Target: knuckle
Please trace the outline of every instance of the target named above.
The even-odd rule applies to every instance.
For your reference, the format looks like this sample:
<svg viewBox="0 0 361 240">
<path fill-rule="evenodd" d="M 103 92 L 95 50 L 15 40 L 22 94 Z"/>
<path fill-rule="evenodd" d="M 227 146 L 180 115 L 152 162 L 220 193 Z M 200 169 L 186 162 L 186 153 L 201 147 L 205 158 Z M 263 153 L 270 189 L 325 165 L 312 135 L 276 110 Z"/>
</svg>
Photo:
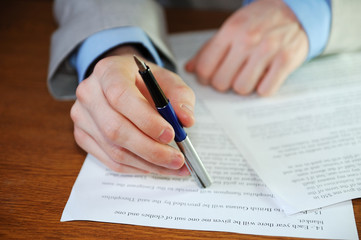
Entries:
<svg viewBox="0 0 361 240">
<path fill-rule="evenodd" d="M 166 152 L 161 148 L 157 147 L 155 147 L 149 150 L 149 161 L 157 165 L 162 165 L 168 163 L 170 159 L 170 155 L 169 157 Z"/>
<path fill-rule="evenodd" d="M 109 68 L 114 62 L 111 57 L 106 57 L 108 58 L 103 58 L 97 62 L 94 68 L 93 73 L 97 75 L 103 75 L 106 70 L 109 69 Z"/>
<path fill-rule="evenodd" d="M 164 157 L 164 155 L 162 151 L 158 148 L 155 148 L 149 151 L 151 160 L 150 158 L 150 160 L 153 162 L 162 162 L 162 160 Z"/>
<path fill-rule="evenodd" d="M 256 29 L 248 29 L 244 31 L 246 32 L 241 33 L 239 38 L 240 38 L 241 43 L 245 46 L 248 47 L 254 46 L 258 41 L 260 38 L 260 34 L 258 30 Z"/>
<path fill-rule="evenodd" d="M 111 84 L 105 89 L 104 90 L 104 94 L 108 101 L 112 106 L 116 106 L 120 105 L 125 104 L 127 103 L 126 98 L 125 100 L 126 96 L 127 89 L 126 87 L 122 87 L 121 84 L 116 84 L 118 85 L 112 84 Z"/>
<path fill-rule="evenodd" d="M 163 124 L 160 123 L 159 120 L 163 120 L 161 119 L 159 114 L 148 114 L 138 120 L 138 126 L 139 128 L 144 130 L 146 134 L 153 138 L 153 139 L 157 139 L 163 129 Z"/>
<path fill-rule="evenodd" d="M 88 90 L 88 85 L 89 85 L 87 80 L 85 80 L 81 82 L 76 89 L 76 94 L 77 100 L 79 100 L 81 102 L 87 102 L 88 100 L 89 91 Z"/>
<path fill-rule="evenodd" d="M 277 48 L 278 42 L 274 37 L 268 37 L 267 39 L 263 40 L 261 44 L 260 43 L 260 48 L 261 54 L 268 54 L 268 53 L 273 51 Z"/>
<path fill-rule="evenodd" d="M 119 143 L 120 140 L 126 136 L 122 136 L 120 133 L 121 126 L 114 123 L 107 123 L 109 124 L 105 124 L 102 128 L 102 131 L 106 139 L 113 143 Z"/>
<path fill-rule="evenodd" d="M 282 50 L 278 55 L 278 61 L 279 61 L 281 65 L 285 65 L 289 64 L 290 61 L 292 57 L 292 52 L 288 50 Z"/>
<path fill-rule="evenodd" d="M 86 138 L 85 133 L 84 135 L 78 127 L 74 127 L 74 131 L 73 132 L 74 138 L 76 142 L 79 146 L 82 146 L 85 141 L 85 136 Z"/>
<path fill-rule="evenodd" d="M 79 112 L 79 107 L 77 103 L 76 101 L 75 105 L 74 103 L 70 111 L 70 116 L 72 120 L 74 123 L 77 122 L 78 122 L 80 113 Z"/>
<path fill-rule="evenodd" d="M 111 157 L 113 160 L 114 161 L 118 163 L 123 163 L 126 159 L 127 152 L 126 151 L 123 147 L 115 146 L 111 148 L 109 153 Z"/>
</svg>

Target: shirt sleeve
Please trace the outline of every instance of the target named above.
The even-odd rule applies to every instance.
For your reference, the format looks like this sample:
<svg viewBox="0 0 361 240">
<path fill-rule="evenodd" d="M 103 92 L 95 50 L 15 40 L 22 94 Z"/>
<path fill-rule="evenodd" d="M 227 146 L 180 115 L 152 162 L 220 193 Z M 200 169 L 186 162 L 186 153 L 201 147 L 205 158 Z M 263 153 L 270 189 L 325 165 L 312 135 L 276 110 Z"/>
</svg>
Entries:
<svg viewBox="0 0 361 240">
<path fill-rule="evenodd" d="M 156 49 L 146 34 L 143 30 L 137 27 L 121 27 L 117 28 L 114 28 L 101 31 L 92 35 L 88 38 L 79 46 L 78 50 L 73 53 L 70 59 L 71 64 L 76 68 L 78 75 L 78 79 L 80 83 L 86 76 L 88 70 L 98 58 L 108 51 L 120 45 L 125 44 L 135 44 L 140 45 L 146 49 L 154 62 L 159 65 L 163 67 L 163 63 Z"/>
<path fill-rule="evenodd" d="M 309 46 L 309 50 L 307 58 L 309 60 L 321 54 L 325 48 L 327 44 L 329 37 L 331 25 L 332 16 L 331 11 L 331 5 L 330 0 L 283 0 L 286 5 L 293 11 L 306 33 L 308 38 Z M 256 0 L 244 0 L 244 5 L 250 4 Z"/>
<path fill-rule="evenodd" d="M 304 29 L 307 35 L 309 43 L 309 50 L 307 60 L 309 60 L 321 54 L 325 48 L 327 44 L 329 38 L 331 25 L 332 14 L 331 13 L 331 5 L 330 0 L 283 0 L 289 6 L 296 16 L 300 22 Z"/>
</svg>

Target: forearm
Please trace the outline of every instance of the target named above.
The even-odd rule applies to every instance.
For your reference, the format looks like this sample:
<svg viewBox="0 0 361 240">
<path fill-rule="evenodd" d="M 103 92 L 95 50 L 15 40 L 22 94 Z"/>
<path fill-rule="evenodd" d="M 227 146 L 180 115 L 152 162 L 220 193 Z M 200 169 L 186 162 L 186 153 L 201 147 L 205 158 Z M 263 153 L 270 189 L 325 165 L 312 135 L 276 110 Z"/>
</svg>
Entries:
<svg viewBox="0 0 361 240">
<path fill-rule="evenodd" d="M 126 0 L 110 0 L 106 1 L 96 0 L 81 0 L 77 1 L 65 0 L 56 0 L 54 7 L 55 16 L 60 28 L 52 35 L 51 48 L 51 52 L 48 79 L 49 90 L 55 98 L 61 99 L 74 98 L 75 90 L 78 81 L 75 70 L 69 63 L 69 57 L 81 42 L 82 42 L 90 36 L 102 30 L 125 26 L 136 26 L 144 30 L 158 51 L 168 59 L 173 59 L 170 51 L 166 43 L 163 11 L 158 4 L 153 1 L 145 0 L 130 1 Z"/>
</svg>

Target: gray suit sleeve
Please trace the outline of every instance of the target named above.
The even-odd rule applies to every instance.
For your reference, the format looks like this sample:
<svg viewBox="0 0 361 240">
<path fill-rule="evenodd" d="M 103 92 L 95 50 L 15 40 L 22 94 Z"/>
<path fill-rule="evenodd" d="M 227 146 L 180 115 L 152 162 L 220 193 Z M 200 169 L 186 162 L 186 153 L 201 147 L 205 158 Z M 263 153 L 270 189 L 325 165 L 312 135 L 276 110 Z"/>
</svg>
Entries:
<svg viewBox="0 0 361 240">
<path fill-rule="evenodd" d="M 69 64 L 69 57 L 79 44 L 94 33 L 107 29 L 126 26 L 136 26 L 142 28 L 147 34 L 161 55 L 173 61 L 173 57 L 167 43 L 165 22 L 163 10 L 156 1 L 148 0 L 60 0 L 56 0 L 54 4 L 54 15 L 59 25 L 58 29 L 54 32 L 51 39 L 50 60 L 48 75 L 48 88 L 54 98 L 59 99 L 73 99 L 75 96 L 75 90 L 78 84 L 78 81 L 75 69 Z"/>
<path fill-rule="evenodd" d="M 332 19 L 330 35 L 328 42 L 323 54 L 330 54 L 342 52 L 360 50 L 361 48 L 361 0 L 331 0 L 332 12 Z"/>
</svg>

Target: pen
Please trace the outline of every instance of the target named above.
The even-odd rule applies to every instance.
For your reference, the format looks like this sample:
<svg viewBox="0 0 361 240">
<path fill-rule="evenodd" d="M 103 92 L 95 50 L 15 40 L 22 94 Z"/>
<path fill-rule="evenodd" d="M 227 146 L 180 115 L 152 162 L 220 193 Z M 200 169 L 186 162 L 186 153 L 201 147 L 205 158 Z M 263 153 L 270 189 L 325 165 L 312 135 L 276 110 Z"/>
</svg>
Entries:
<svg viewBox="0 0 361 240">
<path fill-rule="evenodd" d="M 195 180 L 200 187 L 205 188 L 211 185 L 212 181 L 204 166 L 191 142 L 178 119 L 169 101 L 158 84 L 151 71 L 149 67 L 142 61 L 134 55 L 135 61 L 139 69 L 139 72 L 153 100 L 158 111 L 162 116 L 166 120 L 171 124 L 175 132 L 175 136 L 174 140 L 185 157 L 185 163 L 188 169 Z"/>
</svg>

